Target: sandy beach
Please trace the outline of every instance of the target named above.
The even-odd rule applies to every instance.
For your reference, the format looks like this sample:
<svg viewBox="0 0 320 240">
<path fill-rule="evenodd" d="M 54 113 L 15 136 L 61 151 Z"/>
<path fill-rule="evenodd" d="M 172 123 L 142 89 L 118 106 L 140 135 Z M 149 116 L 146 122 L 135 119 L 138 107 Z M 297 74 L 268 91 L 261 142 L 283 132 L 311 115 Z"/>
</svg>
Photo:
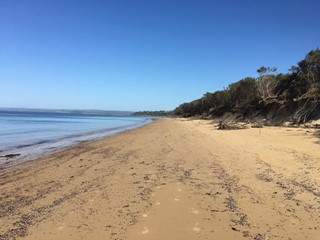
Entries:
<svg viewBox="0 0 320 240">
<path fill-rule="evenodd" d="M 46 157 L 13 166 L 3 165 L 0 170 L 0 240 L 9 239 L 53 239 L 69 240 L 90 239 L 126 239 L 130 240 L 151 239 L 246 239 L 263 240 L 267 239 L 320 240 L 320 145 L 312 129 L 265 127 L 261 129 L 251 129 L 227 131 L 219 131 L 209 120 L 161 119 L 143 127 L 128 131 L 109 138 L 81 144 Z"/>
</svg>

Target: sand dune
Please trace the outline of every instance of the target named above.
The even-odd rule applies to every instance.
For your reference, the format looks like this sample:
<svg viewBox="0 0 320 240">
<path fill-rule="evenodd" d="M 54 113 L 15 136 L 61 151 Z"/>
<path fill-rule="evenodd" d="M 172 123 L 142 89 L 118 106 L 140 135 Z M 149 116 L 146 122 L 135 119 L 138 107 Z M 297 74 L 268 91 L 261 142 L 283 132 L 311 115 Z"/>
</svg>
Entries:
<svg viewBox="0 0 320 240">
<path fill-rule="evenodd" d="M 280 239 L 320 239 L 320 146 L 313 134 L 312 130 L 287 128 L 270 128 L 227 131 L 218 131 L 209 121 L 174 119 L 161 119 L 141 128 L 119 134 L 113 137 L 79 145 L 47 157 L 14 166 L 2 166 L 0 171 L 0 239 L 125 239 L 131 240 L 140 239 Z"/>
</svg>

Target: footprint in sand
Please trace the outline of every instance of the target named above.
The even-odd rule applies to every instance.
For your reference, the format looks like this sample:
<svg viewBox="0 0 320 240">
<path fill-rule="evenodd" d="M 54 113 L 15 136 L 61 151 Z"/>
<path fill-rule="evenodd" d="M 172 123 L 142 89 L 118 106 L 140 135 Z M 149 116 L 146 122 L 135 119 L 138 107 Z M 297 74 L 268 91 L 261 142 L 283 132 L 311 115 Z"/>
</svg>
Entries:
<svg viewBox="0 0 320 240">
<path fill-rule="evenodd" d="M 64 229 L 65 228 L 64 223 L 60 223 L 58 229 L 60 231 Z"/>
<path fill-rule="evenodd" d="M 193 208 L 190 208 L 193 214 L 199 214 L 199 211 Z"/>
<path fill-rule="evenodd" d="M 144 227 L 143 232 L 142 230 L 142 234 L 147 234 L 149 231 L 147 227 Z"/>
<path fill-rule="evenodd" d="M 180 200 L 177 196 L 176 198 L 175 196 L 174 201 L 180 201 Z"/>
<path fill-rule="evenodd" d="M 57 230 L 58 229 L 60 231 L 64 229 L 65 227 L 65 223 L 61 222 L 57 224 L 58 226 Z"/>
<path fill-rule="evenodd" d="M 193 229 L 194 231 L 199 232 L 200 230 L 199 223 L 196 223 Z"/>
</svg>

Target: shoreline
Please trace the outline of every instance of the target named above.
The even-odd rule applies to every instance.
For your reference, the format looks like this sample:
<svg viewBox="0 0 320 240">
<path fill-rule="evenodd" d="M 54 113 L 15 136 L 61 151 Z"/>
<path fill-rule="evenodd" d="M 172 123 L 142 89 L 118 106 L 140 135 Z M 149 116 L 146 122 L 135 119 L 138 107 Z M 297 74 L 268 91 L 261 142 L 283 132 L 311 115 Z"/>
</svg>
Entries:
<svg viewBox="0 0 320 240">
<path fill-rule="evenodd" d="M 129 131 L 138 128 L 142 127 L 147 124 L 150 124 L 157 119 L 150 118 L 141 123 L 130 125 L 114 128 L 106 129 L 102 129 L 98 131 L 92 132 L 88 132 L 72 136 L 68 136 L 61 138 L 53 140 L 38 143 L 30 144 L 24 146 L 18 147 L 12 149 L 4 150 L 0 151 L 0 168 L 4 165 L 15 165 L 24 162 L 38 159 L 39 158 L 49 157 L 51 155 L 59 152 L 76 146 L 79 144 L 95 141 L 114 136 L 123 132 Z"/>
<path fill-rule="evenodd" d="M 320 232 L 320 210 L 317 206 L 320 201 L 320 182 L 318 175 L 320 168 L 319 144 L 311 131 L 306 129 L 268 128 L 233 131 L 218 131 L 209 121 L 199 120 L 171 119 L 163 118 L 138 128 L 109 137 L 76 145 L 45 157 L 0 169 L 0 239 L 72 239 L 126 239 L 130 240 L 151 239 L 261 239 L 317 239 Z"/>
</svg>

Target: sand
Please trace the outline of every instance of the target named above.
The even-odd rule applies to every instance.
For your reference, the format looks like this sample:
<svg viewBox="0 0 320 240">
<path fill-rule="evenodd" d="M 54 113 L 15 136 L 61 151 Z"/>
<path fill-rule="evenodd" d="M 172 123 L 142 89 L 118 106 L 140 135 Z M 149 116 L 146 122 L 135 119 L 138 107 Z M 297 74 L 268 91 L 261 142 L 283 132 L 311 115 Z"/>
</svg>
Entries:
<svg viewBox="0 0 320 240">
<path fill-rule="evenodd" d="M 0 175 L 0 239 L 69 239 L 126 239 L 130 240 L 145 239 L 252 239 L 258 240 L 267 239 L 320 239 L 320 146 L 311 129 L 266 127 L 261 129 L 253 129 L 226 131 L 220 131 L 208 120 L 160 119 L 143 127 L 119 134 L 109 138 L 81 144 L 46 157 L 12 166 L 1 166 Z"/>
</svg>

